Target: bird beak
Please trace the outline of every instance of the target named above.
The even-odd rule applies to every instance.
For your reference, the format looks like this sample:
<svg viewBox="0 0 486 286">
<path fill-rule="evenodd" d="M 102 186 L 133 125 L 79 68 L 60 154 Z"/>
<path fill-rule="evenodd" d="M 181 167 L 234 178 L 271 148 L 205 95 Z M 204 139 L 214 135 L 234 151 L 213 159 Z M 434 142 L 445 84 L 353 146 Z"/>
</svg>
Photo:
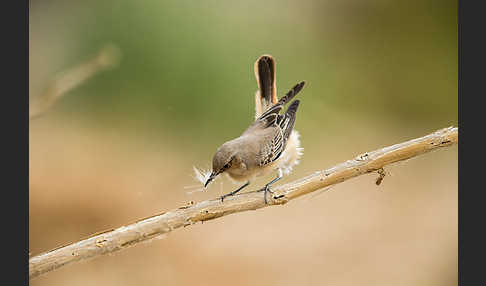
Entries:
<svg viewBox="0 0 486 286">
<path fill-rule="evenodd" d="M 205 189 L 209 183 L 217 176 L 217 173 L 216 175 L 213 171 L 210 176 L 204 185 Z"/>
</svg>

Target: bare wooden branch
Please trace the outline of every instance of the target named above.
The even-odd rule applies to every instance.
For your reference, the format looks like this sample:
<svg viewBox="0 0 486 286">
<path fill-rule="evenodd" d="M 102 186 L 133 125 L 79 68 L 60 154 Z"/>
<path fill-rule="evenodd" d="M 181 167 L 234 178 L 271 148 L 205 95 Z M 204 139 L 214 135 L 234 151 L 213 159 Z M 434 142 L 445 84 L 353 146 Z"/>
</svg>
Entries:
<svg viewBox="0 0 486 286">
<path fill-rule="evenodd" d="M 115 66 L 119 63 L 120 57 L 120 50 L 115 46 L 109 44 L 102 48 L 95 57 L 63 73 L 54 79 L 46 89 L 44 93 L 34 100 L 29 107 L 29 120 L 33 119 L 41 115 L 61 97 L 71 90 L 78 86 L 96 74 L 107 69 Z"/>
<path fill-rule="evenodd" d="M 94 235 L 84 240 L 46 252 L 29 259 L 29 279 L 33 278 L 71 263 L 115 252 L 170 232 L 178 228 L 213 219 L 234 213 L 258 209 L 274 205 L 282 205 L 295 198 L 339 183 L 354 177 L 367 173 L 380 171 L 380 178 L 384 173 L 382 167 L 396 162 L 406 160 L 431 151 L 457 144 L 458 140 L 458 128 L 449 127 L 437 131 L 426 136 L 366 153 L 326 170 L 318 171 L 293 182 L 273 188 L 273 194 L 268 195 L 268 204 L 264 204 L 263 191 L 249 192 L 226 198 L 222 203 L 220 199 L 208 200 L 195 204 L 191 203 L 173 210 L 140 220 L 133 224 Z"/>
</svg>

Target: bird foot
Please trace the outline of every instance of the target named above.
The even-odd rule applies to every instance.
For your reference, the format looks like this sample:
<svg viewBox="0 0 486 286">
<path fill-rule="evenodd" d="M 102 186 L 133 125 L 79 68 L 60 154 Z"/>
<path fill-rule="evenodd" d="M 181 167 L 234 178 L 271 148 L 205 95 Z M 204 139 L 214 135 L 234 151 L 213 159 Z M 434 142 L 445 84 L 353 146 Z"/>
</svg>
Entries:
<svg viewBox="0 0 486 286">
<path fill-rule="evenodd" d="M 234 195 L 233 193 L 229 193 L 227 194 L 226 194 L 220 197 L 221 201 L 222 203 L 226 197 Z"/>
<path fill-rule="evenodd" d="M 269 186 L 267 184 L 264 189 L 264 200 L 265 204 L 268 204 L 267 199 L 267 192 L 271 193 L 272 195 L 273 193 L 273 191 L 271 191 Z"/>
</svg>

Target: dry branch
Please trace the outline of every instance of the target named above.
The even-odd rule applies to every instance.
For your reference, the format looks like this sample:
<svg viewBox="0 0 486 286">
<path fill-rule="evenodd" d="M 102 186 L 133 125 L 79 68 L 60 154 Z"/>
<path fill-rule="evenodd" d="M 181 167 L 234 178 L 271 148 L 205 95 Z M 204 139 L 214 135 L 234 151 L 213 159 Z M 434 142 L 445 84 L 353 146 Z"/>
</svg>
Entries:
<svg viewBox="0 0 486 286">
<path fill-rule="evenodd" d="M 396 162 L 405 160 L 435 150 L 457 144 L 458 140 L 458 128 L 449 127 L 437 131 L 426 136 L 366 153 L 326 170 L 318 171 L 296 181 L 283 185 L 275 187 L 272 194 L 268 196 L 268 204 L 264 203 L 263 192 L 255 191 L 241 194 L 228 198 L 223 202 L 219 199 L 209 200 L 194 204 L 189 204 L 170 211 L 140 220 L 133 224 L 94 235 L 87 239 L 43 253 L 29 259 L 29 279 L 33 278 L 73 262 L 95 257 L 127 248 L 136 244 L 170 232 L 175 229 L 224 216 L 229 214 L 262 208 L 274 205 L 280 205 L 300 196 L 331 186 L 360 175 L 372 172 L 379 172 L 382 179 L 383 167 Z"/>
<path fill-rule="evenodd" d="M 107 69 L 115 66 L 119 63 L 120 57 L 120 52 L 118 48 L 110 44 L 102 48 L 95 57 L 61 74 L 54 79 L 46 89 L 44 93 L 37 98 L 30 104 L 29 113 L 29 120 L 33 119 L 41 115 L 61 97 L 96 74 Z"/>
</svg>

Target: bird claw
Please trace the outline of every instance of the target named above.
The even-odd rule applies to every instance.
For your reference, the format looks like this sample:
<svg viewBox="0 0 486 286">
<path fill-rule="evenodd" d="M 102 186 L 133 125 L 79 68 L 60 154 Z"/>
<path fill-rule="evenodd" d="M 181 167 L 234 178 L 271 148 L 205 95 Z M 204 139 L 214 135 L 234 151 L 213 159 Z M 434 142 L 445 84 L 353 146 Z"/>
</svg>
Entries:
<svg viewBox="0 0 486 286">
<path fill-rule="evenodd" d="M 224 201 L 224 197 L 225 198 L 229 196 L 234 194 L 228 193 L 230 194 L 226 194 L 220 197 L 222 203 Z"/>
<path fill-rule="evenodd" d="M 227 194 L 226 194 L 222 196 L 221 197 L 221 201 L 222 203 L 225 197 L 226 199 L 226 197 L 235 195 L 237 193 L 247 186 L 248 186 L 250 182 L 249 181 L 243 185 L 236 190 Z"/>
<path fill-rule="evenodd" d="M 271 191 L 269 186 L 267 184 L 264 189 L 264 200 L 265 204 L 268 204 L 267 197 L 267 192 L 270 192 L 272 194 L 275 192 Z"/>
</svg>

